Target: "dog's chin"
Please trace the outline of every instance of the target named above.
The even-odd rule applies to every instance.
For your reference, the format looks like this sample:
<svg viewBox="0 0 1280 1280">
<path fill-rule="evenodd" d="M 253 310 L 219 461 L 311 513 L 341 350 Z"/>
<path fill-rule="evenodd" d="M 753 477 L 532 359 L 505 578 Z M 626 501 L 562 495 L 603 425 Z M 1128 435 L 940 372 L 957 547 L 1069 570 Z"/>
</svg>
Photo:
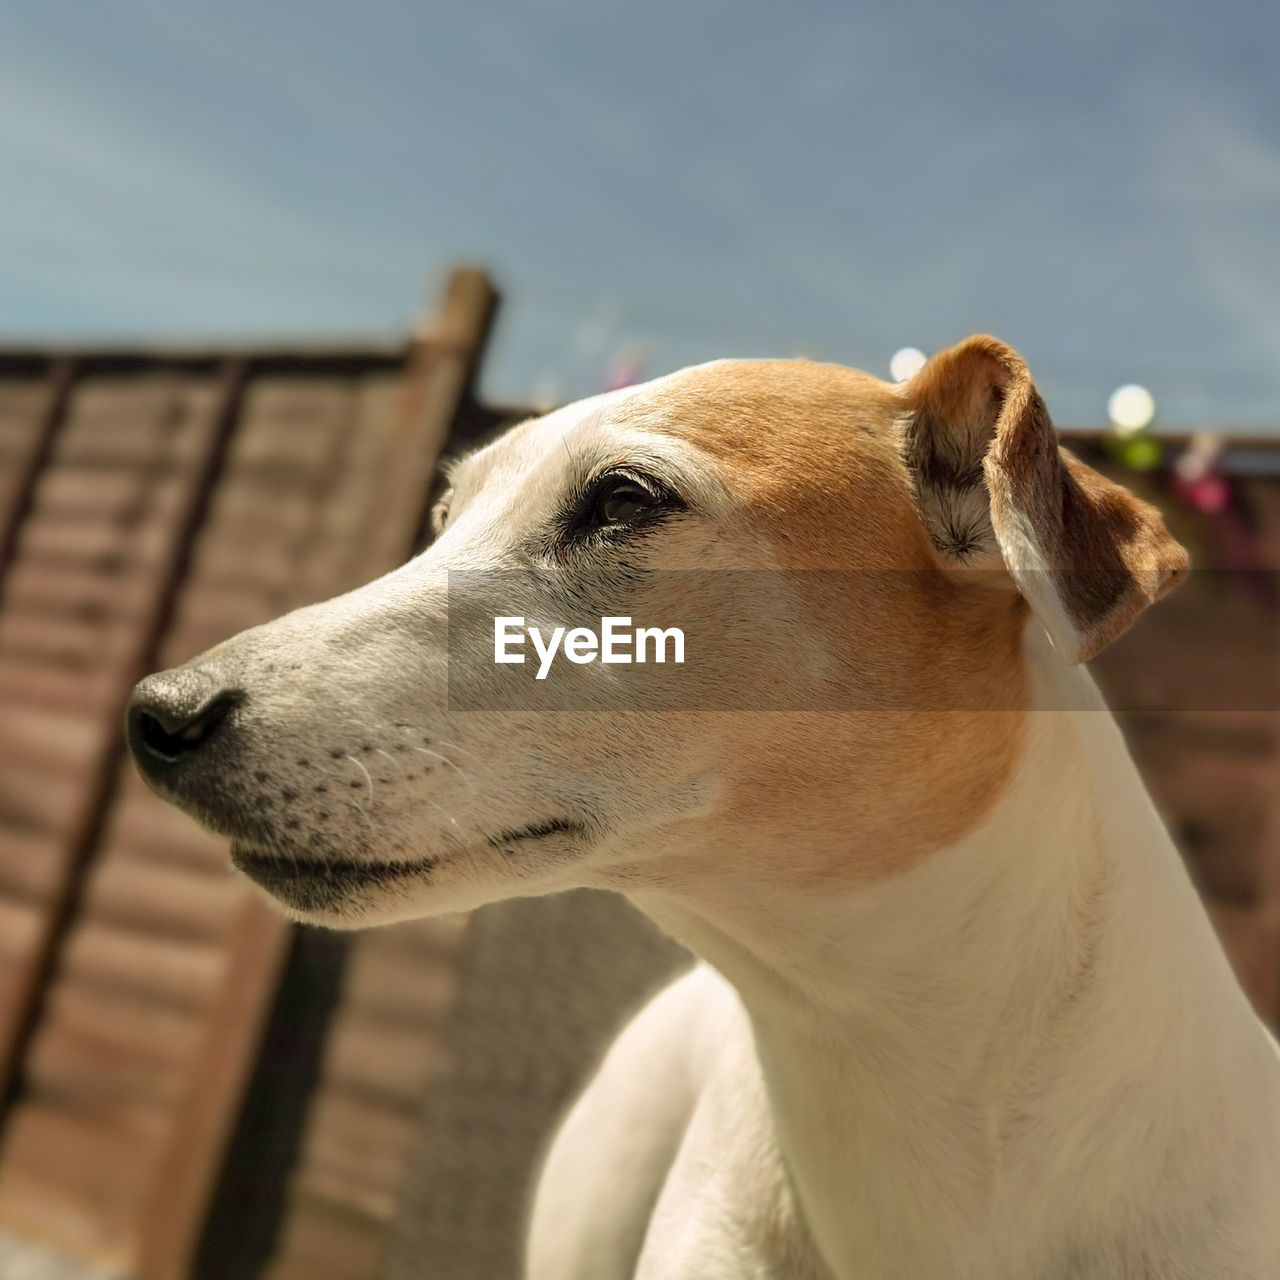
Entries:
<svg viewBox="0 0 1280 1280">
<path fill-rule="evenodd" d="M 540 893 L 577 884 L 570 871 L 592 839 L 592 831 L 583 822 L 561 816 L 511 828 L 465 846 L 443 836 L 438 854 L 397 858 L 379 857 L 359 847 L 348 852 L 335 843 L 308 840 L 298 848 L 274 830 L 251 834 L 242 830 L 231 835 L 232 864 L 287 915 L 302 922 L 345 930 L 468 911 L 535 886 Z"/>
<path fill-rule="evenodd" d="M 385 923 L 427 913 L 422 906 L 422 892 L 440 860 L 430 857 L 395 862 L 386 860 L 304 856 L 263 849 L 234 839 L 230 855 L 235 868 L 265 893 L 278 908 L 299 921 L 335 928 L 352 928 Z"/>
</svg>

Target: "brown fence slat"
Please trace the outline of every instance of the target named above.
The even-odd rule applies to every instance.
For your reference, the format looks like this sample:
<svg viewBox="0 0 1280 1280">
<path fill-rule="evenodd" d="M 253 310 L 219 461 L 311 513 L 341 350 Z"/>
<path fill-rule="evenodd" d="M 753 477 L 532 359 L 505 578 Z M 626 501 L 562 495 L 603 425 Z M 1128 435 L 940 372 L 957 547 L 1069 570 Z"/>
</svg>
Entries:
<svg viewBox="0 0 1280 1280">
<path fill-rule="evenodd" d="M 47 387 L 38 408 L 19 407 L 0 424 L 0 508 L 0 605 L 3 601 L 4 581 L 16 546 L 19 527 L 27 515 L 38 479 L 44 470 L 56 436 L 63 423 L 68 402 L 77 374 L 77 362 L 71 358 L 54 358 L 47 376 Z"/>
<path fill-rule="evenodd" d="M 178 443 L 163 418 L 165 365 L 144 365 L 149 400 L 133 413 L 111 387 L 82 392 L 71 406 L 31 496 L 14 563 L 18 607 L 0 616 L 0 684 L 23 708 L 24 724 L 0 737 L 0 752 L 20 752 L 29 733 L 46 763 L 74 741 L 85 767 L 47 770 L 8 797 L 31 841 L 62 812 L 58 776 L 73 786 L 89 772 L 111 780 L 80 803 L 64 837 L 64 879 L 75 889 L 47 909 L 48 884 L 32 885 L 0 856 L 0 889 L 10 883 L 16 956 L 0 957 L 0 996 L 37 1011 L 18 1031 L 23 1071 L 0 1156 L 0 1221 L 144 1280 L 173 1280 L 186 1275 L 290 936 L 289 926 L 226 871 L 224 849 L 145 791 L 119 756 L 116 724 L 95 741 L 94 726 L 113 721 L 140 666 L 171 666 L 226 635 L 312 600 L 341 592 L 392 566 L 414 543 L 435 458 L 470 384 L 492 303 L 487 283 L 473 274 L 453 283 L 441 322 L 399 359 L 289 360 L 240 380 L 219 411 L 217 486 L 191 489 L 190 472 L 214 475 L 213 455 Z M 122 1040 L 95 1011 L 98 1001 L 118 1012 L 132 1033 Z M 117 1141 L 122 1176 L 109 1186 L 100 1179 Z M 63 1149 L 55 1158 L 41 1147 L 56 1135 Z M 81 725 L 87 694 L 97 709 Z M 175 551 L 174 525 L 187 531 Z M 102 590 L 104 573 L 121 589 Z"/>
<path fill-rule="evenodd" d="M 7 704 L 48 706 L 50 689 L 60 686 L 66 691 L 57 702 L 67 712 L 90 704 L 96 711 L 97 741 L 84 747 L 89 760 L 65 792 L 55 793 L 56 778 L 48 774 L 17 794 L 21 776 L 13 768 L 4 772 L 11 790 L 5 822 L 6 802 L 0 796 L 0 842 L 43 830 L 61 836 L 55 856 L 57 870 L 37 928 L 11 972 L 6 1007 L 0 1008 L 0 1092 L 12 1101 L 16 1066 L 32 1036 L 38 996 L 49 977 L 75 895 L 76 878 L 89 854 L 107 795 L 106 782 L 120 753 L 119 725 L 129 690 L 144 668 L 166 614 L 185 552 L 243 384 L 244 365 L 236 365 L 224 373 L 219 394 L 206 411 L 179 421 L 166 415 L 155 431 L 169 440 L 196 441 L 183 446 L 181 461 L 163 460 L 162 484 L 179 491 L 182 501 L 171 504 L 164 520 L 147 520 L 144 503 L 139 520 L 101 519 L 99 523 L 124 555 L 140 526 L 156 549 L 154 573 L 139 619 L 132 629 L 104 628 L 99 620 L 79 624 L 79 641 L 67 638 L 77 631 L 75 624 L 24 625 L 22 614 L 4 614 L 8 632 L 0 635 L 0 663 L 18 671 L 9 683 L 0 682 L 0 695 Z M 81 381 L 62 411 L 65 422 L 48 449 L 44 469 L 34 483 L 36 492 L 56 468 L 67 466 L 62 454 L 67 435 L 94 417 L 93 385 Z M 19 531 L 15 556 L 41 558 L 28 537 L 36 513 Z"/>
</svg>

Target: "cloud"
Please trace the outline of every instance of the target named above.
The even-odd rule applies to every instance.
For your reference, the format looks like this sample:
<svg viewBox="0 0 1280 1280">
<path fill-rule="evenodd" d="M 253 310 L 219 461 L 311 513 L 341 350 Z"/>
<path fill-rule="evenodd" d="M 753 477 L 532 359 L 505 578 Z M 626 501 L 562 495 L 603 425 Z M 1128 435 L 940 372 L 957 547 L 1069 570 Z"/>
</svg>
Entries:
<svg viewBox="0 0 1280 1280">
<path fill-rule="evenodd" d="M 1225 24 L 1204 10 L 1143 0 L 1121 13 L 1099 0 L 1053 11 L 988 0 L 978 10 L 917 0 L 874 11 L 809 0 L 790 5 L 662 0 L 621 10 L 576 0 L 429 9 L 395 0 L 374 0 L 359 14 L 328 4 L 136 0 L 68 12 L 55 0 L 14 19 L 0 47 L 0 171 L 6 176 L 0 327 L 180 333 L 387 329 L 409 323 L 425 277 L 459 255 L 490 261 L 509 293 L 490 376 L 497 393 L 515 399 L 550 371 L 570 394 L 593 389 L 603 360 L 582 337 L 588 316 L 607 311 L 612 343 L 644 343 L 657 369 L 714 355 L 809 352 L 880 369 L 898 345 L 937 346 L 978 327 L 998 330 L 1030 355 L 1064 420 L 1096 420 L 1113 385 L 1135 378 L 1153 382 L 1166 417 L 1274 418 L 1279 342 L 1276 226 L 1280 101 L 1263 50 L 1280 23 L 1262 12 Z"/>
</svg>

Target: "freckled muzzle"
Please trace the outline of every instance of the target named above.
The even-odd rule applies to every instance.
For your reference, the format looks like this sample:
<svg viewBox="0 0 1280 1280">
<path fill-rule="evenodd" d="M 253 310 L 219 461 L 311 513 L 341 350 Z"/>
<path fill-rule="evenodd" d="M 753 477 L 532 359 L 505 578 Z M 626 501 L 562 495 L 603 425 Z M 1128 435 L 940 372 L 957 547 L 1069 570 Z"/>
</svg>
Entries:
<svg viewBox="0 0 1280 1280">
<path fill-rule="evenodd" d="M 214 663 L 197 663 L 147 677 L 134 689 L 125 718 L 128 746 L 145 781 L 165 799 L 178 805 L 206 826 L 232 839 L 232 864 L 287 906 L 302 912 L 324 910 L 406 874 L 428 870 L 428 866 L 396 867 L 389 863 L 363 863 L 350 855 L 363 853 L 364 834 L 340 833 L 334 819 L 348 803 L 341 794 L 355 781 L 362 796 L 368 771 L 353 779 L 333 777 L 326 767 L 341 749 L 323 750 L 315 743 L 281 754 L 278 733 L 261 721 L 263 699 L 224 679 Z"/>
<path fill-rule="evenodd" d="M 375 860 L 406 854 L 401 819 L 413 806 L 415 789 L 441 769 L 457 768 L 436 744 L 434 732 L 418 720 L 386 719 L 350 696 L 345 703 L 332 697 L 334 688 L 352 693 L 343 672 L 263 649 L 259 636 L 255 645 L 240 644 L 144 679 L 134 690 L 126 715 L 126 740 L 142 776 L 152 789 L 214 831 L 232 839 L 234 865 L 287 902 L 297 895 L 292 875 L 325 876 L 331 890 L 400 873 L 401 862 L 378 867 Z"/>
</svg>

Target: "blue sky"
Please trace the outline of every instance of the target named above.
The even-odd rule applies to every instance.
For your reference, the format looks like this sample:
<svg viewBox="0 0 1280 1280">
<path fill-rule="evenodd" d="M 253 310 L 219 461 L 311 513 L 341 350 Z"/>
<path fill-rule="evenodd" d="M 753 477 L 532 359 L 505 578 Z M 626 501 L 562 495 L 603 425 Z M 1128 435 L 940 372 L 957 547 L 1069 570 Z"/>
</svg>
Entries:
<svg viewBox="0 0 1280 1280">
<path fill-rule="evenodd" d="M 0 10 L 0 335 L 12 338 L 392 334 L 409 326 L 449 261 L 464 257 L 491 265 L 507 298 L 486 384 L 495 397 L 568 396 L 598 389 L 614 352 L 636 348 L 652 373 L 711 356 L 807 353 L 885 372 L 890 354 L 905 343 L 931 350 L 975 330 L 996 331 L 1027 354 L 1061 423 L 1100 422 L 1112 387 L 1136 379 L 1154 389 L 1165 424 L 1280 425 L 1280 5 L 1273 1 L 1087 0 L 1053 6 L 1010 0 L 898 0 L 892 5 L 648 0 L 634 5 L 568 0 L 530 4 L 187 0 L 11 1 Z"/>
</svg>

